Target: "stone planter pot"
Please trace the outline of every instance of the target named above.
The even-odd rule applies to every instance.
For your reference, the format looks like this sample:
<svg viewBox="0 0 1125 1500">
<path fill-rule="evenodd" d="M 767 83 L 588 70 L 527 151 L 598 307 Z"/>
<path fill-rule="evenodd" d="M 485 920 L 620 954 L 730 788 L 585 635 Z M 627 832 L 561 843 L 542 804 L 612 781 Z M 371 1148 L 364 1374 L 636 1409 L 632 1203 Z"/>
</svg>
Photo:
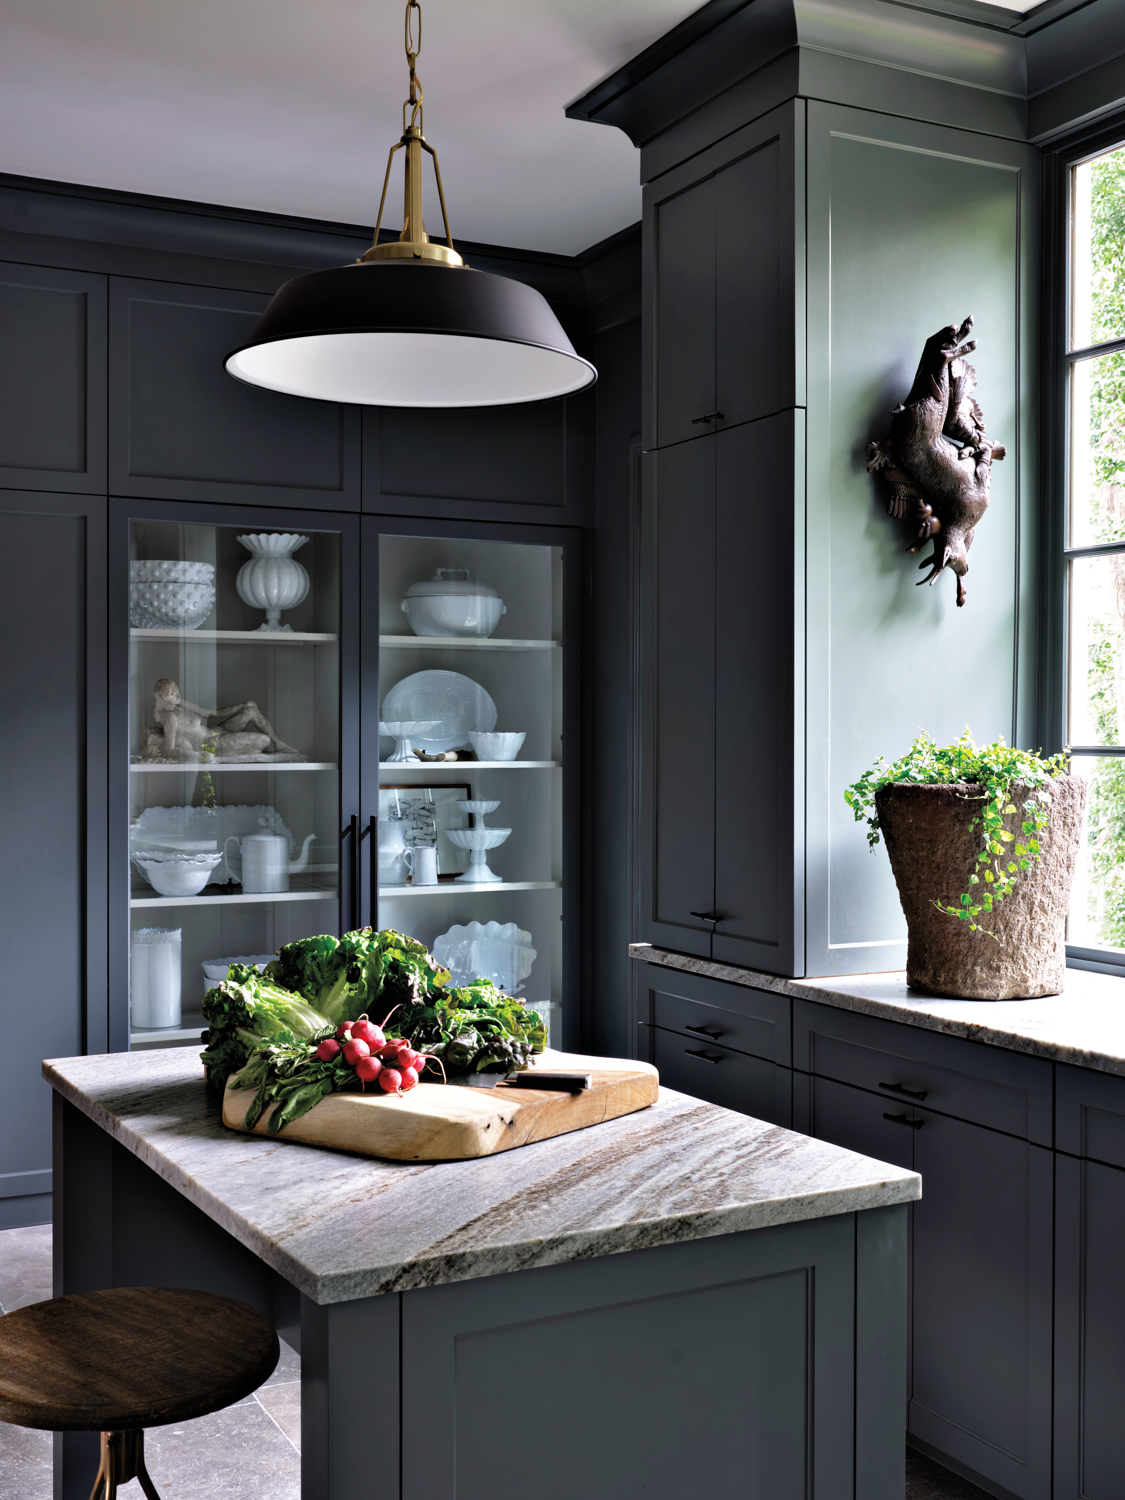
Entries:
<svg viewBox="0 0 1125 1500">
<path fill-rule="evenodd" d="M 1050 780 L 1051 809 L 1048 827 L 1040 837 L 1041 855 L 1030 871 L 1020 873 L 1013 891 L 994 912 L 977 918 L 995 937 L 969 931 L 969 924 L 938 911 L 933 902 L 957 906 L 979 852 L 980 830 L 969 826 L 981 803 L 964 799 L 980 795 L 979 786 L 921 786 L 895 782 L 876 793 L 877 812 L 908 927 L 907 981 L 910 987 L 935 996 L 996 1000 L 1061 994 L 1065 977 L 1065 922 L 1082 829 L 1086 798 L 1086 781 L 1071 775 Z M 1027 787 L 1013 786 L 1010 799 L 1019 808 L 1028 795 Z M 1023 815 L 1004 820 L 1012 833 L 1017 833 Z"/>
</svg>

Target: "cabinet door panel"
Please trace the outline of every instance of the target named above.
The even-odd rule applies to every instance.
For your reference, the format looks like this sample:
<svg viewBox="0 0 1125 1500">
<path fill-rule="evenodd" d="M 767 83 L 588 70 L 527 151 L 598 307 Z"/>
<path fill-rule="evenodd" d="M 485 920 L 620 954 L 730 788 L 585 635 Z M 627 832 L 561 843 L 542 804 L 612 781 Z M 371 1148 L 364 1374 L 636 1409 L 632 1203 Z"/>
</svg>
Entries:
<svg viewBox="0 0 1125 1500">
<path fill-rule="evenodd" d="M 794 829 L 794 598 L 792 557 L 792 418 L 771 418 L 717 434 L 715 581 L 715 902 L 719 916 L 712 947 L 712 957 L 780 973 L 800 972 Z"/>
<path fill-rule="evenodd" d="M 250 386 L 226 374 L 223 357 L 246 338 L 269 299 L 252 293 L 113 279 L 110 304 L 110 489 L 120 495 L 359 510 L 359 428 L 358 409 L 296 398 Z"/>
<path fill-rule="evenodd" d="M 1026 1500 L 1049 1500 L 1051 1485 L 1051 1286 L 1052 1160 L 1050 1151 L 990 1130 L 918 1109 L 922 1128 L 915 1132 L 914 1166 L 923 1176 L 923 1198 L 915 1205 L 913 1255 L 913 1377 L 908 1426 L 922 1441 Z"/>
<path fill-rule="evenodd" d="M 788 1128 L 791 1122 L 791 1074 L 788 1070 L 759 1058 L 736 1052 L 713 1043 L 641 1025 L 640 1051 L 657 1066 L 663 1086 Z"/>
<path fill-rule="evenodd" d="M 726 424 L 742 423 L 787 406 L 790 392 L 782 393 L 782 383 L 789 387 L 792 372 L 784 367 L 782 344 L 782 318 L 792 316 L 782 299 L 784 272 L 781 203 L 781 141 L 776 137 L 715 175 L 716 337 L 716 403 Z"/>
<path fill-rule="evenodd" d="M 0 266 L 0 343 L 5 351 L 0 367 L 0 484 L 14 488 L 77 492 L 104 491 L 106 472 L 105 416 L 106 278 L 98 275 L 5 263 Z"/>
<path fill-rule="evenodd" d="M 644 774 L 644 815 L 642 937 L 684 951 L 709 957 L 711 925 L 691 913 L 714 911 L 715 764 L 712 744 L 715 719 L 715 620 L 713 598 L 715 559 L 715 439 L 709 436 L 652 456 L 647 474 L 644 535 L 646 599 L 644 684 L 646 701 Z"/>
<path fill-rule="evenodd" d="M 700 975 L 673 971 L 647 964 L 640 972 L 641 998 L 638 1018 L 651 1024 L 739 1051 L 750 1053 L 785 1066 L 791 1065 L 789 997 L 738 985 L 729 984 Z"/>
<path fill-rule="evenodd" d="M 1125 1239 L 1125 1173 L 1092 1161 L 1076 1161 L 1060 1154 L 1056 1159 L 1055 1404 L 1055 1500 L 1117 1500 L 1125 1473 L 1125 1428 L 1121 1417 L 1125 1393 L 1125 1280 L 1121 1273 L 1121 1247 Z"/>
<path fill-rule="evenodd" d="M 715 275 L 715 181 L 709 177 L 653 203 L 652 246 L 654 261 L 655 322 L 654 341 L 657 446 L 662 446 L 698 436 L 706 428 L 698 421 L 716 410 L 715 345 L 716 296 Z"/>
<path fill-rule="evenodd" d="M 1056 1071 L 1056 1144 L 1059 1150 L 1078 1156 L 1090 1157 L 1116 1167 L 1125 1167 L 1125 1078 L 1057 1064 Z"/>
</svg>

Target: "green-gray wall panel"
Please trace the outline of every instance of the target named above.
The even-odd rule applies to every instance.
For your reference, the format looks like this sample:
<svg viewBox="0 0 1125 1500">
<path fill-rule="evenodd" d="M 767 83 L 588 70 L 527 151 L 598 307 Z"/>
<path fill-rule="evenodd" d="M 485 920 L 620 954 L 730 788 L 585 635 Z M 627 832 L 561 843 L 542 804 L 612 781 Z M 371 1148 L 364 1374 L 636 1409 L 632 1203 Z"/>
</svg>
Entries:
<svg viewBox="0 0 1125 1500">
<path fill-rule="evenodd" d="M 897 757 L 920 729 L 950 741 L 968 724 L 978 740 L 1000 736 L 1026 744 L 1033 706 L 1029 678 L 1034 605 L 1030 573 L 1033 536 L 1032 357 L 1029 316 L 1036 293 L 1037 152 L 1019 144 L 810 101 L 808 144 L 808 290 L 809 342 L 807 768 L 808 974 L 828 974 L 900 968 L 905 961 L 905 927 L 885 852 L 868 855 L 863 827 L 854 823 L 842 793 L 878 756 Z M 910 531 L 885 515 L 882 497 L 864 467 L 865 444 L 886 431 L 891 407 L 906 396 L 926 337 L 970 313 L 976 318 L 978 393 L 993 438 L 1008 443 L 1008 458 L 993 469 L 992 499 L 972 549 L 966 608 L 955 608 L 953 577 L 944 574 L 932 588 L 916 588 L 919 560 L 904 553 Z"/>
</svg>

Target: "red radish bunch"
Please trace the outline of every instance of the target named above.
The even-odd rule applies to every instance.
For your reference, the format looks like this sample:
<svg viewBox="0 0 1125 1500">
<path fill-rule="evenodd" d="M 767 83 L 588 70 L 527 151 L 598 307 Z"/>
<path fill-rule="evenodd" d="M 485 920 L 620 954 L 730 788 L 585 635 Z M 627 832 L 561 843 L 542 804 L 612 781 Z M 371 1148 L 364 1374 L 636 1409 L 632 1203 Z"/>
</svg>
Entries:
<svg viewBox="0 0 1125 1500">
<path fill-rule="evenodd" d="M 368 1082 L 377 1082 L 384 1091 L 401 1095 L 417 1085 L 421 1073 L 431 1059 L 428 1055 L 418 1051 L 405 1039 L 387 1039 L 383 1030 L 364 1015 L 354 1021 L 342 1023 L 337 1029 L 335 1038 L 322 1041 L 317 1048 L 317 1056 L 323 1061 L 333 1061 L 342 1054 L 345 1061 L 354 1069 L 364 1088 Z"/>
</svg>

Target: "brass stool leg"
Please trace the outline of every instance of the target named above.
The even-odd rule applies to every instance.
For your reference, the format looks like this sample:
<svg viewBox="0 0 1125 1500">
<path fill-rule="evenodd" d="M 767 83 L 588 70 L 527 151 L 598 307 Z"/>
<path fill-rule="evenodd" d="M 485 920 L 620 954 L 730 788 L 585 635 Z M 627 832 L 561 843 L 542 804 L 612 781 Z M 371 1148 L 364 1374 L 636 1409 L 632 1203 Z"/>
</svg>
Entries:
<svg viewBox="0 0 1125 1500">
<path fill-rule="evenodd" d="M 116 1500 L 118 1486 L 136 1477 L 148 1500 L 161 1500 L 147 1471 L 144 1459 L 144 1430 L 101 1432 L 101 1458 L 91 1500 Z"/>
</svg>

